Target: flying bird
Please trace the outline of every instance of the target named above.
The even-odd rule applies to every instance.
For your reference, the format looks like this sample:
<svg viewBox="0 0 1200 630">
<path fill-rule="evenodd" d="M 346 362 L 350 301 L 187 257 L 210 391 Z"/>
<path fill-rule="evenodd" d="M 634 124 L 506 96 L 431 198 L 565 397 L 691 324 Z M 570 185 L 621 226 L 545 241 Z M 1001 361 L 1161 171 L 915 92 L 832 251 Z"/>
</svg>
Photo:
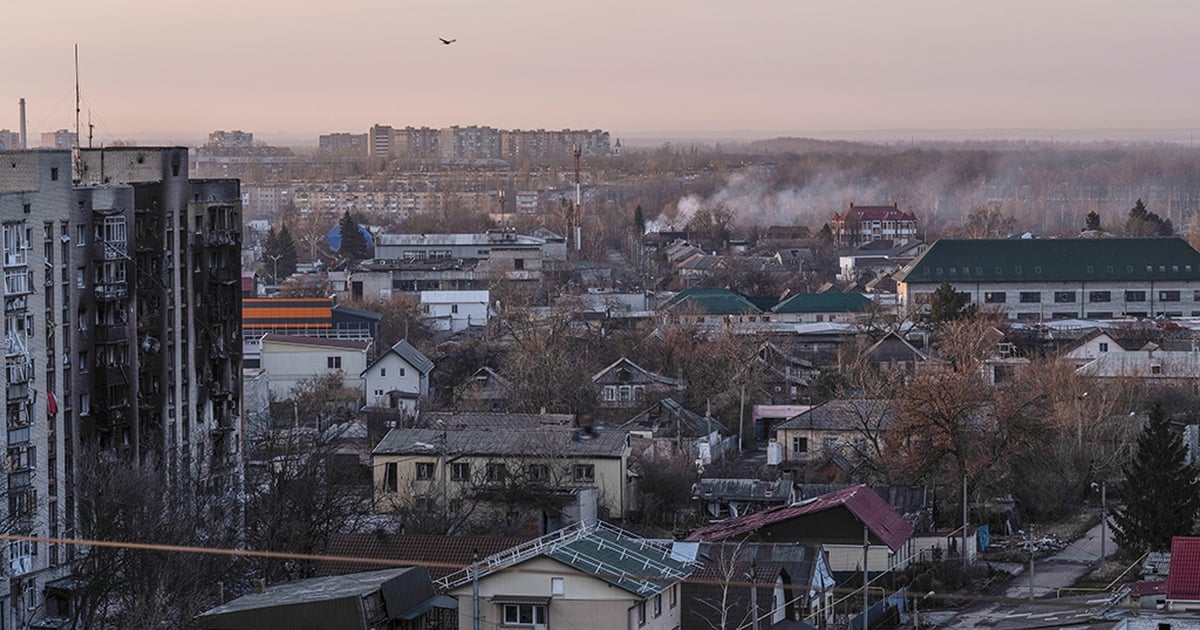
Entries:
<svg viewBox="0 0 1200 630">
<path fill-rule="evenodd" d="M 439 37 L 438 39 L 445 45 L 449 45 L 456 42 L 458 40 L 454 39 L 447 39 Z"/>
</svg>

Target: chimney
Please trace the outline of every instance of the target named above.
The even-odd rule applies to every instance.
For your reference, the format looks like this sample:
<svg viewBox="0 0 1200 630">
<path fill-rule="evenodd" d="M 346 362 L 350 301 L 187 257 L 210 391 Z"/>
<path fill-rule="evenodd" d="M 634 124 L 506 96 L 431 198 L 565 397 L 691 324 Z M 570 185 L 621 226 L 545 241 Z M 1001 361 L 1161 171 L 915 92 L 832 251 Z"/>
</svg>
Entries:
<svg viewBox="0 0 1200 630">
<path fill-rule="evenodd" d="M 261 594 L 265 592 L 266 584 L 265 579 L 261 578 L 254 581 L 254 593 Z"/>
<path fill-rule="evenodd" d="M 19 102 L 20 124 L 19 128 L 20 132 L 20 149 L 27 149 L 27 131 L 26 116 L 25 99 L 20 97 Z"/>
</svg>

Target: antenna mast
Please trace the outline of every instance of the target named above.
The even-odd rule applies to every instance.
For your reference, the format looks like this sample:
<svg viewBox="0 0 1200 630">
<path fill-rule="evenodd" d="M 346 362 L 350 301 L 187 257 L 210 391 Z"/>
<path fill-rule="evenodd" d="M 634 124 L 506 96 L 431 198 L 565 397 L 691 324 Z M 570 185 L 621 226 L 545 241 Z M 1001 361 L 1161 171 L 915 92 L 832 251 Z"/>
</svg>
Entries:
<svg viewBox="0 0 1200 630">
<path fill-rule="evenodd" d="M 78 44 L 74 44 L 74 51 L 75 81 L 75 141 L 73 150 L 76 175 L 76 180 L 82 180 L 82 163 L 80 151 L 80 123 L 81 103 L 79 79 Z"/>
<path fill-rule="evenodd" d="M 581 148 L 580 144 L 576 143 L 573 148 L 575 175 L 575 245 L 577 251 L 581 250 L 582 242 L 581 244 L 582 234 L 581 226 L 582 220 L 581 193 L 580 178 L 580 168 Z"/>
</svg>

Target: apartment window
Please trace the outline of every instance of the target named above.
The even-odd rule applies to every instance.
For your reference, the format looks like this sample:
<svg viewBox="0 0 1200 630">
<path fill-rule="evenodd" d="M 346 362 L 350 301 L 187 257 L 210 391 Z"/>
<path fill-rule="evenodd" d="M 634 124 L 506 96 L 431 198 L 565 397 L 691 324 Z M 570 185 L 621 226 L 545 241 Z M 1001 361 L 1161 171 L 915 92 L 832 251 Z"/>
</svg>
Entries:
<svg viewBox="0 0 1200 630">
<path fill-rule="evenodd" d="M 380 368 L 380 377 L 386 377 L 386 368 Z"/>
<path fill-rule="evenodd" d="M 565 579 L 562 577 L 551 577 L 551 595 L 565 595 Z"/>
<path fill-rule="evenodd" d="M 59 178 L 59 169 L 56 167 L 51 167 L 50 172 L 50 176 L 52 181 L 57 181 Z"/>
<path fill-rule="evenodd" d="M 546 623 L 546 607 L 532 604 L 505 604 L 503 611 L 503 625 L 517 625 L 530 626 L 539 625 L 544 626 Z"/>
<path fill-rule="evenodd" d="M 1021 303 L 1041 303 L 1041 292 L 1020 292 L 1019 299 Z"/>
<path fill-rule="evenodd" d="M 547 464 L 530 464 L 527 470 L 529 479 L 535 481 L 543 481 L 549 478 Z"/>
<path fill-rule="evenodd" d="M 646 623 L 646 602 L 647 601 L 643 600 L 638 603 L 637 610 L 637 617 L 639 626 L 644 626 Z"/>
<path fill-rule="evenodd" d="M 460 482 L 469 480 L 470 476 L 470 464 L 465 462 L 451 463 L 451 480 Z"/>
<path fill-rule="evenodd" d="M 792 449 L 793 453 L 808 453 L 808 437 L 792 437 Z"/>
<path fill-rule="evenodd" d="M 1159 291 L 1159 300 L 1165 302 L 1177 302 L 1181 300 L 1181 292 L 1176 290 L 1172 291 Z"/>
<path fill-rule="evenodd" d="M 993 304 L 998 303 L 1006 303 L 1006 293 L 1001 291 L 995 292 L 985 292 L 985 303 Z"/>
<path fill-rule="evenodd" d="M 654 617 L 659 617 L 662 613 L 662 597 L 661 593 L 655 595 L 653 605 L 653 611 Z"/>
<path fill-rule="evenodd" d="M 1151 373 L 1155 375 L 1161 374 L 1162 368 L 1161 370 L 1161 365 L 1152 365 L 1151 368 Z"/>
<path fill-rule="evenodd" d="M 342 365 L 342 357 L 338 356 L 328 356 L 327 359 L 327 367 L 330 369 L 341 369 Z"/>
<path fill-rule="evenodd" d="M 394 462 L 385 464 L 384 486 L 384 490 L 388 492 L 397 492 L 398 488 L 397 468 L 398 464 Z"/>
<path fill-rule="evenodd" d="M 31 204 L 23 204 L 23 213 L 26 214 L 30 214 L 31 212 Z"/>
<path fill-rule="evenodd" d="M 1088 299 L 1090 303 L 1107 302 L 1111 301 L 1111 291 L 1090 291 L 1088 294 Z"/>
<path fill-rule="evenodd" d="M 525 263 L 524 259 L 516 258 L 518 259 L 514 259 L 514 270 L 525 270 Z"/>
<path fill-rule="evenodd" d="M 435 464 L 430 462 L 416 462 L 416 480 L 433 480 L 435 469 Z"/>
<path fill-rule="evenodd" d="M 1058 291 L 1054 293 L 1054 299 L 1055 303 L 1070 303 L 1075 302 L 1076 297 L 1074 291 Z"/>
<path fill-rule="evenodd" d="M 1195 290 L 1193 293 L 1193 301 L 1200 302 L 1200 290 Z"/>
<path fill-rule="evenodd" d="M 459 311 L 459 305 L 457 304 L 452 304 L 451 307 L 451 313 L 456 315 Z"/>
<path fill-rule="evenodd" d="M 1100 342 L 1099 345 L 1099 352 L 1105 353 L 1109 351 L 1109 344 L 1106 342 Z"/>
<path fill-rule="evenodd" d="M 1146 291 L 1125 291 L 1125 302 L 1146 302 Z"/>
<path fill-rule="evenodd" d="M 88 393 L 83 393 L 79 395 L 79 407 L 81 416 L 87 416 L 90 412 L 90 398 Z"/>
<path fill-rule="evenodd" d="M 594 481 L 595 477 L 594 464 L 576 464 L 573 470 L 574 473 L 573 477 L 575 482 L 589 482 Z"/>
<path fill-rule="evenodd" d="M 81 247 L 85 246 L 87 239 L 87 225 L 76 225 L 76 246 Z"/>
<path fill-rule="evenodd" d="M 676 607 L 678 601 L 677 592 L 678 584 L 673 584 L 669 590 L 669 604 L 672 609 Z"/>
<path fill-rule="evenodd" d="M 502 463 L 489 463 L 486 467 L 486 481 L 494 483 L 499 483 L 504 481 L 506 474 L 506 465 Z"/>
</svg>

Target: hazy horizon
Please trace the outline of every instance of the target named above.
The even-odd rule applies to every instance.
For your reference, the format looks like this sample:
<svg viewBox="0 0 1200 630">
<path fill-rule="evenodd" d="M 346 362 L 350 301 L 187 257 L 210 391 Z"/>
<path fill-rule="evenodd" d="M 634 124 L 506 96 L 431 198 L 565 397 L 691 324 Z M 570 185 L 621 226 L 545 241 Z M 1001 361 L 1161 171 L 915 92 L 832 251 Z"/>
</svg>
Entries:
<svg viewBox="0 0 1200 630">
<path fill-rule="evenodd" d="M 109 0 L 101 5 L 69 0 L 50 5 L 19 0 L 7 12 L 11 23 L 38 26 L 13 29 L 4 44 L 10 80 L 0 90 L 0 128 L 19 129 L 17 99 L 26 98 L 31 148 L 43 132 L 75 128 L 73 46 L 79 43 L 84 137 L 90 111 L 97 146 L 119 140 L 169 139 L 200 141 L 212 130 L 242 129 L 265 141 L 313 144 L 320 133 L 363 133 L 374 123 L 402 126 L 487 125 L 502 128 L 602 128 L 634 144 L 640 139 L 748 140 L 784 136 L 892 141 L 942 139 L 1103 139 L 1189 142 L 1200 126 L 1200 87 L 1187 80 L 1200 44 L 1188 31 L 1200 16 L 1200 4 L 1169 0 L 1128 3 L 1111 0 L 969 2 L 937 0 L 913 4 L 876 0 L 833 5 L 750 0 L 742 3 L 670 0 L 645 5 L 629 0 L 594 3 L 546 0 L 351 0 L 333 5 L 213 0 L 193 8 L 148 0 Z M 458 39 L 447 47 L 437 37 Z"/>
</svg>

